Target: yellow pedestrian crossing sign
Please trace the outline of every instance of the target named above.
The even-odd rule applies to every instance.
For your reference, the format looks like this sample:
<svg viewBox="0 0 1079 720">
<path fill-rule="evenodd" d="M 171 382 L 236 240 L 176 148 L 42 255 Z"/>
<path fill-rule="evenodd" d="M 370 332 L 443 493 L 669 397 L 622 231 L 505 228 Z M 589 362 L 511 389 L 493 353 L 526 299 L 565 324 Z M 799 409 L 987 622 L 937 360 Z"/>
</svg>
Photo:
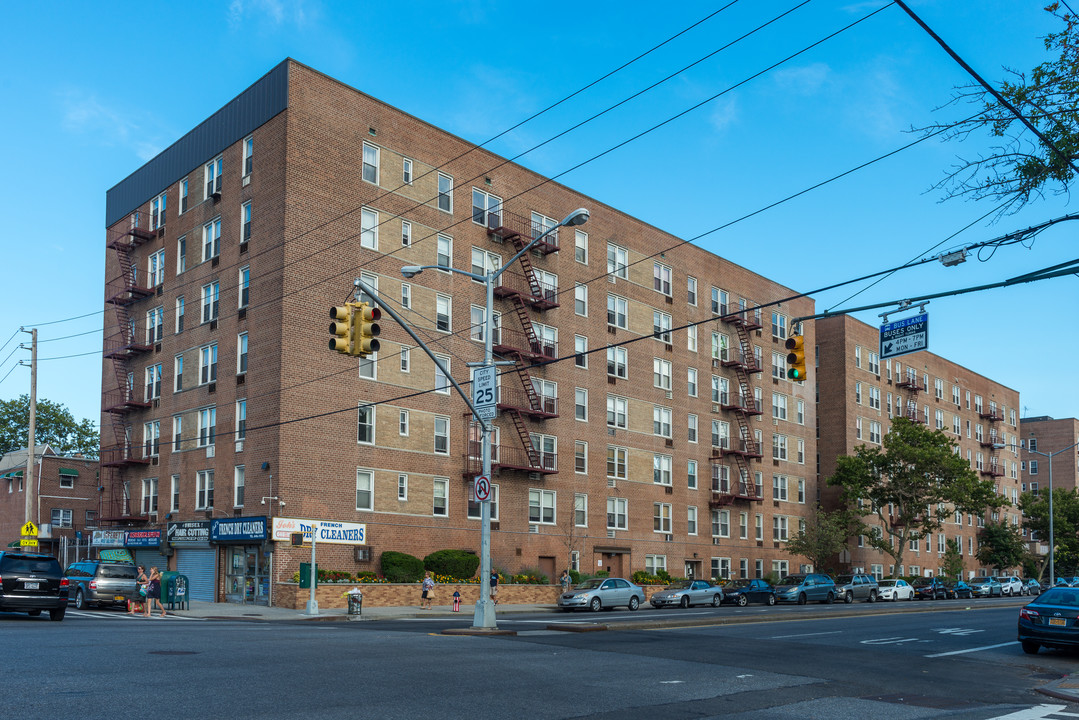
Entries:
<svg viewBox="0 0 1079 720">
<path fill-rule="evenodd" d="M 38 537 L 38 528 L 31 522 L 27 522 L 23 527 L 22 525 L 21 534 L 22 536 L 31 537 Z"/>
</svg>

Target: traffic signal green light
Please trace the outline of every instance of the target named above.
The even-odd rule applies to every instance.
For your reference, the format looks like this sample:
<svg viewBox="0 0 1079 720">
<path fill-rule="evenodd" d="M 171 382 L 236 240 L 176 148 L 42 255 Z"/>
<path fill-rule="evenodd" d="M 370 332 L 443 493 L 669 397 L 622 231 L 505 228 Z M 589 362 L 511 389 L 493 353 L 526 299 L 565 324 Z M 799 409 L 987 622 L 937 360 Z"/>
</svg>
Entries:
<svg viewBox="0 0 1079 720">
<path fill-rule="evenodd" d="M 787 360 L 788 369 L 787 372 L 787 378 L 793 381 L 803 381 L 807 378 L 805 351 L 804 346 L 804 337 L 800 335 L 793 335 L 785 341 L 785 346 L 788 351 Z"/>
<path fill-rule="evenodd" d="M 351 303 L 355 310 L 353 325 L 353 354 L 364 358 L 380 349 L 380 344 L 377 338 L 381 331 L 377 321 L 381 318 L 381 309 L 367 302 Z"/>
<path fill-rule="evenodd" d="M 332 307 L 330 311 L 331 322 L 329 328 L 331 336 L 329 343 L 330 349 L 343 354 L 353 354 L 352 348 L 354 313 L 352 302 L 345 305 Z"/>
</svg>

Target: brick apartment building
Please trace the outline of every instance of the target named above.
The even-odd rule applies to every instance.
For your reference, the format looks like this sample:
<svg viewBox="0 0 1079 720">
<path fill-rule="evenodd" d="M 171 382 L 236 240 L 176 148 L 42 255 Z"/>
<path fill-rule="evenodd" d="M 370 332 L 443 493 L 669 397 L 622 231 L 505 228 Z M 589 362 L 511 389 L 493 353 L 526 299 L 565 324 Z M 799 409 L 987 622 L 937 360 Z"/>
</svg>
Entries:
<svg viewBox="0 0 1079 720">
<path fill-rule="evenodd" d="M 536 567 L 552 578 L 565 566 L 624 575 L 643 569 L 697 576 L 780 573 L 798 562 L 781 548 L 817 497 L 816 473 L 805 463 L 815 456 L 813 389 L 786 380 L 784 344 L 794 317 L 813 314 L 813 303 L 782 286 L 481 149 L 289 59 L 108 192 L 102 427 L 102 463 L 109 524 L 160 533 L 159 551 L 191 578 L 193 598 L 266 602 L 274 582 L 289 579 L 311 550 L 292 547 L 273 531 L 275 517 L 364 525 L 366 545 L 319 544 L 319 566 L 348 571 L 377 570 L 379 554 L 390 549 L 422 556 L 441 548 L 479 549 L 479 506 L 470 499 L 470 482 L 479 471 L 479 436 L 462 402 L 406 333 L 384 315 L 378 355 L 361 361 L 328 351 L 329 308 L 348 299 L 359 275 L 406 318 L 462 383 L 470 378 L 466 363 L 482 360 L 484 288 L 464 276 L 432 270 L 405 281 L 402 265 L 447 265 L 480 273 L 503 262 L 578 206 L 591 210 L 589 223 L 551 235 L 500 277 L 494 347 L 502 365 L 495 446 L 492 557 L 494 566 L 511 572 Z"/>
<path fill-rule="evenodd" d="M 53 555 L 64 561 L 75 559 L 77 538 L 84 549 L 88 535 L 97 529 L 103 502 L 103 493 L 99 488 L 99 464 L 96 459 L 56 454 L 48 444 L 35 447 L 31 488 L 31 520 L 39 529 L 38 548 L 29 550 Z M 0 455 L 0 541 L 3 547 L 19 546 L 22 527 L 26 520 L 26 499 L 27 485 L 24 481 L 27 451 L 22 449 Z"/>
<path fill-rule="evenodd" d="M 895 569 L 889 556 L 868 546 L 862 538 L 855 538 L 850 545 L 849 566 L 884 578 L 897 574 L 938 575 L 947 540 L 959 539 L 967 575 L 983 570 L 974 556 L 978 546 L 978 530 L 988 520 L 1001 519 L 1018 526 L 1022 518 L 1015 504 L 1023 487 L 1020 465 L 1019 393 L 927 351 L 881 361 L 879 357 L 879 330 L 846 315 L 816 320 L 816 357 L 819 475 L 824 507 L 835 507 L 839 490 L 826 486 L 826 479 L 834 473 L 837 455 L 852 454 L 856 445 L 879 444 L 888 431 L 892 417 L 905 417 L 946 433 L 958 444 L 960 452 L 982 479 L 991 478 L 1008 503 L 1001 511 L 982 518 L 957 514 L 941 531 L 917 543 L 904 555 L 908 567 Z"/>
<path fill-rule="evenodd" d="M 1048 488 L 1050 459 L 1033 451 L 1052 455 L 1053 488 L 1079 489 L 1079 454 L 1075 447 L 1079 440 L 1079 419 L 1073 418 L 1056 419 L 1046 416 L 1021 418 L 1020 431 L 1025 488 L 1035 491 Z"/>
</svg>

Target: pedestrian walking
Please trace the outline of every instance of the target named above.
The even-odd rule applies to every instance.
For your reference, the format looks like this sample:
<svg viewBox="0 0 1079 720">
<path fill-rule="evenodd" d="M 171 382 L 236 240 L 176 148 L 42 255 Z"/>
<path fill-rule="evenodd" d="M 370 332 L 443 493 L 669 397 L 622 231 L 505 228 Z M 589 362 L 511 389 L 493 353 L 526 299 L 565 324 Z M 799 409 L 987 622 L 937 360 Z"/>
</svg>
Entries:
<svg viewBox="0 0 1079 720">
<path fill-rule="evenodd" d="M 561 588 L 563 593 L 567 592 L 570 586 L 571 578 L 567 570 L 563 570 L 560 578 L 560 582 Z"/>
<path fill-rule="evenodd" d="M 144 612 L 144 608 L 148 579 L 146 575 L 144 566 L 138 565 L 136 569 L 135 590 L 133 596 L 127 600 L 128 613 L 133 615 Z"/>
<path fill-rule="evenodd" d="M 492 570 L 490 578 L 490 591 L 493 604 L 498 605 L 498 591 L 499 575 L 497 571 Z"/>
<path fill-rule="evenodd" d="M 430 571 L 427 571 L 421 585 L 421 609 L 431 609 L 432 596 L 435 583 L 431 575 Z"/>
<path fill-rule="evenodd" d="M 160 600 L 161 582 L 161 576 L 156 566 L 152 566 L 148 578 L 144 616 L 149 618 L 153 611 L 153 606 L 155 602 L 161 613 L 160 617 L 166 617 L 165 609 Z"/>
</svg>

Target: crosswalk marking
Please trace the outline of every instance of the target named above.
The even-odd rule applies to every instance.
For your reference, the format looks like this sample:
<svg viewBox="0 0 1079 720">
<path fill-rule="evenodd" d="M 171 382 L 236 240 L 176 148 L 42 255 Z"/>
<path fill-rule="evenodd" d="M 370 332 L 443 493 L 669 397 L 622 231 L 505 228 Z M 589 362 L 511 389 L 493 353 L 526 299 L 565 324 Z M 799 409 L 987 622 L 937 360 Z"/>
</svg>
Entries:
<svg viewBox="0 0 1079 720">
<path fill-rule="evenodd" d="M 1062 712 L 1068 706 L 1064 705 L 1056 705 L 1043 704 L 1005 715 L 993 717 L 987 720 L 1042 720 L 1047 718 L 1052 715 L 1059 714 L 1070 716 L 1075 716 L 1071 714 Z"/>
</svg>

